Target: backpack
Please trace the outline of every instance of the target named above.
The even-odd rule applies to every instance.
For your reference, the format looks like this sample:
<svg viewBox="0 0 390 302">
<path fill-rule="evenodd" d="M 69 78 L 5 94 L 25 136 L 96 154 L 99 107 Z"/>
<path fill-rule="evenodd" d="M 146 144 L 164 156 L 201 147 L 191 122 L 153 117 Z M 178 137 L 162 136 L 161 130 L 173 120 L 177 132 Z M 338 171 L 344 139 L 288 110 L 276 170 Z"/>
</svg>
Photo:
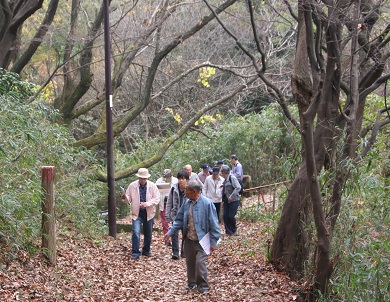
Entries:
<svg viewBox="0 0 390 302">
<path fill-rule="evenodd" d="M 241 188 L 239 192 L 240 196 L 244 191 L 244 186 L 242 182 L 240 181 L 239 181 Z M 234 187 L 231 181 L 231 175 L 229 175 L 229 181 L 231 184 L 233 188 L 234 188 Z"/>
<path fill-rule="evenodd" d="M 244 186 L 243 181 L 239 181 L 241 188 L 239 192 L 240 195 L 242 195 L 244 191 Z"/>
</svg>

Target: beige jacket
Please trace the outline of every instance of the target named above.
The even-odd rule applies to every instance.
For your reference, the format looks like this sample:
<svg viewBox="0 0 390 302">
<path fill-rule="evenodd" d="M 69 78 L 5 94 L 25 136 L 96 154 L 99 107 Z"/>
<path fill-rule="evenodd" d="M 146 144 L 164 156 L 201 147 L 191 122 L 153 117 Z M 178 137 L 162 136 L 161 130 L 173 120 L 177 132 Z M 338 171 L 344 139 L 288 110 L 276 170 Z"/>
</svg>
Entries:
<svg viewBox="0 0 390 302">
<path fill-rule="evenodd" d="M 147 186 L 146 199 L 147 209 L 146 207 L 147 215 L 147 220 L 154 218 L 156 211 L 156 205 L 159 204 L 160 198 L 160 193 L 156 185 L 152 181 L 147 180 Z M 139 186 L 139 182 L 140 181 L 136 180 L 129 185 L 126 191 L 126 195 L 127 201 L 131 206 L 132 220 L 136 220 L 138 218 L 140 206 Z"/>
</svg>

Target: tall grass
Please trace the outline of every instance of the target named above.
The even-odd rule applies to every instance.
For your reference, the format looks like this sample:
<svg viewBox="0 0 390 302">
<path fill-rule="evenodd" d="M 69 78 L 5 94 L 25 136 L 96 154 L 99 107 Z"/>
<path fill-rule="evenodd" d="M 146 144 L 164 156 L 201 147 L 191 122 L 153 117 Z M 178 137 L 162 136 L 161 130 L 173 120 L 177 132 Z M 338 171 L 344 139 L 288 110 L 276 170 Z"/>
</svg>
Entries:
<svg viewBox="0 0 390 302">
<path fill-rule="evenodd" d="M 359 173 L 359 177 L 349 182 L 343 202 L 342 209 L 338 224 L 333 240 L 333 247 L 335 263 L 335 269 L 332 279 L 331 294 L 323 301 L 390 301 L 390 240 L 389 236 L 390 230 L 390 211 L 389 188 L 385 186 L 384 179 L 377 175 L 360 173 L 358 169 L 355 173 Z"/>
<path fill-rule="evenodd" d="M 42 200 L 41 179 L 41 170 L 43 166 L 52 165 L 56 168 L 55 183 L 55 206 L 59 232 L 67 231 L 68 227 L 76 229 L 81 233 L 90 235 L 102 232 L 103 223 L 96 223 L 98 219 L 97 200 L 106 196 L 104 186 L 92 179 L 88 172 L 88 168 L 96 162 L 92 152 L 72 147 L 74 140 L 66 128 L 54 123 L 57 113 L 42 101 L 27 105 L 25 101 L 32 95 L 34 87 L 30 84 L 21 81 L 17 75 L 0 70 L 0 134 L 3 138 L 0 143 L 0 245 L 1 253 L 0 262 L 10 261 L 21 251 L 28 251 L 33 252 L 39 248 L 41 232 L 41 204 Z"/>
</svg>

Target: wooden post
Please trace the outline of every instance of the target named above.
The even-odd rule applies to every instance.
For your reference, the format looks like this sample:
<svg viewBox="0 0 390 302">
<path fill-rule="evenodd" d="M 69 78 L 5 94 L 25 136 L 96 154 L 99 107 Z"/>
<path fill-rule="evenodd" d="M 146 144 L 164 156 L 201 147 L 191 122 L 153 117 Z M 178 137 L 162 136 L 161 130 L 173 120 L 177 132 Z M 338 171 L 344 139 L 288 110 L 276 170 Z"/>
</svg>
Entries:
<svg viewBox="0 0 390 302">
<path fill-rule="evenodd" d="M 42 246 L 43 252 L 48 259 L 52 266 L 56 266 L 56 236 L 55 221 L 54 184 L 55 166 L 44 166 L 42 169 L 42 188 L 43 192 L 42 211 Z"/>
</svg>

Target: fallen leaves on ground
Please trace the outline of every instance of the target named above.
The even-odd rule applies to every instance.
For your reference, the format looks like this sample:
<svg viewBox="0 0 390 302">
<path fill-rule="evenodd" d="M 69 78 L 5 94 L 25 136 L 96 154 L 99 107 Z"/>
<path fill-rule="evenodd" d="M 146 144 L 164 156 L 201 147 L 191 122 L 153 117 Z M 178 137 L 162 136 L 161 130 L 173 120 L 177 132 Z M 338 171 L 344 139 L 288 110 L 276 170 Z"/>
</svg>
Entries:
<svg viewBox="0 0 390 302">
<path fill-rule="evenodd" d="M 108 236 L 99 242 L 77 236 L 73 237 L 62 235 L 58 237 L 57 260 L 57 267 L 50 267 L 42 255 L 37 255 L 32 258 L 24 258 L 0 270 L 0 301 L 171 301 L 284 301 L 299 301 L 299 286 L 282 273 L 276 271 L 264 259 L 264 251 L 259 243 L 265 239 L 259 238 L 259 229 L 262 225 L 246 222 L 239 222 L 239 236 L 223 237 L 218 249 L 209 258 L 208 262 L 210 290 L 209 294 L 201 294 L 196 290 L 186 290 L 186 276 L 185 259 L 171 260 L 171 248 L 164 245 L 162 231 L 158 229 L 153 232 L 152 257 L 142 257 L 135 261 L 131 259 L 131 233 L 119 233 L 115 239 Z M 161 222 L 156 220 L 154 225 L 159 228 Z"/>
</svg>

